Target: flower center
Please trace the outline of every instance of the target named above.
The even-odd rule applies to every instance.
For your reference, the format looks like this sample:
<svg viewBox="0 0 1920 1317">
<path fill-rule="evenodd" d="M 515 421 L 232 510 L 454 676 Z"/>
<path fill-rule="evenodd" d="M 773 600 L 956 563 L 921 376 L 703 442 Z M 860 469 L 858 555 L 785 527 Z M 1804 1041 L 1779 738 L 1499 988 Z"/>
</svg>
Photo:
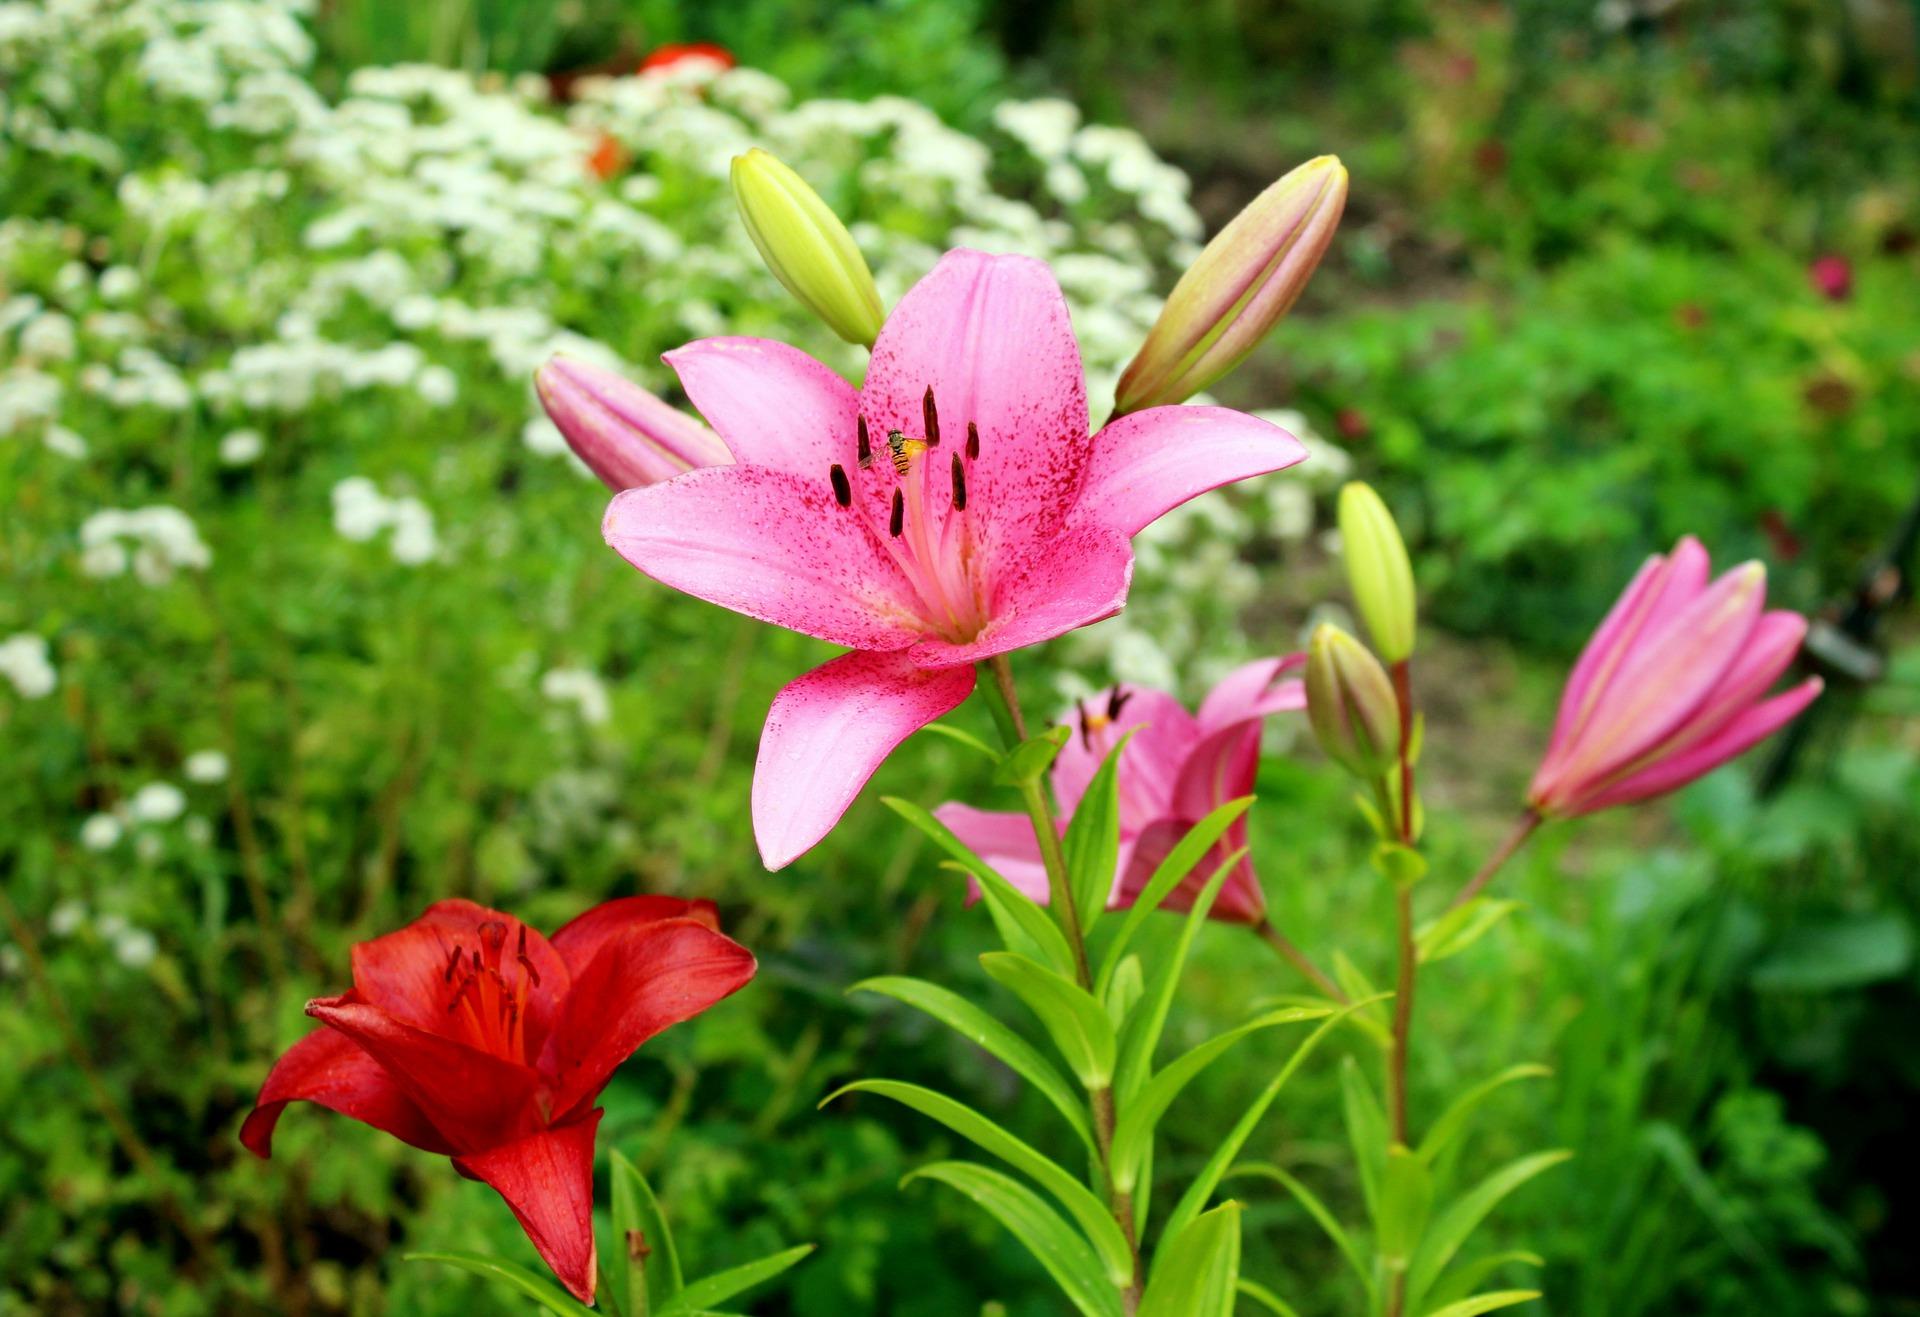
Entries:
<svg viewBox="0 0 1920 1317">
<path fill-rule="evenodd" d="M 507 925 L 491 919 L 478 927 L 476 944 L 472 948 L 456 943 L 450 952 L 442 977 L 450 992 L 448 1035 L 495 1055 L 521 1062 L 526 1056 L 525 1017 L 529 990 L 539 986 L 540 977 L 528 955 L 526 928 L 520 924 L 513 960 L 505 961 L 503 954 L 508 936 Z"/>
<path fill-rule="evenodd" d="M 857 463 L 852 473 L 839 463 L 830 467 L 829 480 L 837 506 L 863 518 L 916 593 L 922 619 L 944 639 L 961 644 L 976 637 L 986 622 L 975 537 L 969 524 L 969 473 L 980 452 L 979 428 L 969 421 L 965 444 L 942 451 L 940 421 L 931 387 L 923 399 L 923 435 L 915 437 L 894 429 L 876 446 L 864 415 L 857 419 Z"/>
</svg>

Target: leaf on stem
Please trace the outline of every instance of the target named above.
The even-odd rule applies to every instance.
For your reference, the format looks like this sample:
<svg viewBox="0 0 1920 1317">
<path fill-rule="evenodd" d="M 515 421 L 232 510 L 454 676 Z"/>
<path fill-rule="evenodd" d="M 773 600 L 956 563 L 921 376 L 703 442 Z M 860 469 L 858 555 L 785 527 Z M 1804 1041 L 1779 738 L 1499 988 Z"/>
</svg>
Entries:
<svg viewBox="0 0 1920 1317">
<path fill-rule="evenodd" d="M 1012 952 L 989 952 L 978 958 L 988 975 L 1017 995 L 1044 1025 L 1070 1069 L 1088 1091 L 1110 1085 L 1116 1062 L 1116 1034 L 1106 1011 L 1092 995 L 1067 978 L 1026 957 Z"/>
<path fill-rule="evenodd" d="M 1556 1150 L 1523 1157 L 1500 1168 L 1448 1205 L 1437 1217 L 1415 1254 L 1408 1278 L 1409 1307 L 1416 1307 L 1460 1248 L 1491 1211 L 1504 1198 L 1532 1178 L 1572 1157 L 1572 1151 Z"/>
<path fill-rule="evenodd" d="M 1229 1201 L 1199 1216 L 1176 1235 L 1162 1243 L 1153 1273 L 1139 1306 L 1138 1317 L 1231 1317 L 1237 1289 L 1241 1239 L 1239 1203 Z"/>
<path fill-rule="evenodd" d="M 403 1260 L 442 1263 L 495 1281 L 529 1299 L 546 1311 L 566 1317 L 595 1317 L 595 1310 L 579 1303 L 555 1285 L 523 1266 L 470 1252 L 403 1253 Z"/>
<path fill-rule="evenodd" d="M 764 1283 L 789 1269 L 814 1251 L 815 1245 L 803 1244 L 689 1283 L 665 1308 L 655 1310 L 659 1317 L 692 1317 L 751 1288 Z"/>
<path fill-rule="evenodd" d="M 1444 960 L 1466 950 L 1523 904 L 1519 900 L 1489 898 L 1482 896 L 1452 908 L 1420 928 L 1416 937 L 1419 962 L 1424 964 Z"/>
<path fill-rule="evenodd" d="M 1177 984 L 1192 944 L 1227 876 L 1245 853 L 1244 848 L 1227 857 L 1200 891 L 1187 915 L 1174 948 L 1143 1001 L 1147 1009 L 1131 1014 L 1121 1041 L 1116 1092 L 1121 1108 L 1130 1103 L 1150 1074 L 1152 1057 L 1159 1041 Z"/>
<path fill-rule="evenodd" d="M 1136 728 L 1128 731 L 1107 755 L 1085 791 L 1066 828 L 1063 847 L 1069 886 L 1084 936 L 1089 936 L 1105 909 L 1115 884 L 1119 847 L 1120 818 L 1117 769 Z"/>
<path fill-rule="evenodd" d="M 1020 788 L 1038 784 L 1070 737 L 1071 729 L 1064 726 L 1055 726 L 1019 744 L 1003 756 L 994 774 L 994 782 L 999 785 Z"/>
<path fill-rule="evenodd" d="M 1254 797 L 1235 798 L 1216 808 L 1194 824 L 1163 860 L 1126 914 L 1105 954 L 1098 980 L 1101 997 L 1106 995 L 1106 986 L 1115 972 L 1128 945 L 1144 921 L 1186 877 L 1226 831 L 1253 803 Z"/>
<path fill-rule="evenodd" d="M 630 1300 L 643 1276 L 650 1308 L 657 1310 L 671 1301 L 680 1291 L 683 1281 L 673 1237 L 651 1186 L 630 1160 L 618 1151 L 609 1149 L 615 1269 L 623 1302 L 637 1308 Z M 649 1251 L 635 1274 L 636 1261 L 631 1248 L 638 1241 Z"/>
</svg>

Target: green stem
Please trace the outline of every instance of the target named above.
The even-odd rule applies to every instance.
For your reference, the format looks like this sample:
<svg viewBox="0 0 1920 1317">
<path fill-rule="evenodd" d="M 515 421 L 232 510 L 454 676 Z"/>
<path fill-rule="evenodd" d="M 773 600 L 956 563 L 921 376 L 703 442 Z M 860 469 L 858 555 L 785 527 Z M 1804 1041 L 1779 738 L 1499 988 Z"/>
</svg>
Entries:
<svg viewBox="0 0 1920 1317">
<path fill-rule="evenodd" d="M 1410 883 L 1396 883 L 1396 920 L 1398 939 L 1398 970 L 1393 1013 L 1393 1038 L 1387 1073 L 1390 1123 L 1389 1147 L 1410 1145 L 1407 1092 L 1407 1071 L 1418 962 Z M 1391 666 L 1399 719 L 1400 741 L 1398 755 L 1399 808 L 1396 824 L 1401 845 L 1412 847 L 1415 839 L 1414 812 L 1415 793 L 1412 751 L 1413 707 L 1408 660 L 1402 659 Z M 1385 1317 L 1402 1317 L 1405 1304 L 1406 1272 L 1395 1270 L 1389 1281 Z"/>
<path fill-rule="evenodd" d="M 1508 835 L 1475 875 L 1449 902 L 1448 909 L 1456 908 L 1473 899 L 1526 842 L 1544 821 L 1543 816 L 1529 806 Z"/>
<path fill-rule="evenodd" d="M 1251 926 L 1254 933 L 1329 999 L 1343 1005 L 1348 1004 L 1348 997 L 1331 978 L 1314 963 L 1311 958 L 1267 919 L 1263 917 L 1259 923 Z"/>
</svg>

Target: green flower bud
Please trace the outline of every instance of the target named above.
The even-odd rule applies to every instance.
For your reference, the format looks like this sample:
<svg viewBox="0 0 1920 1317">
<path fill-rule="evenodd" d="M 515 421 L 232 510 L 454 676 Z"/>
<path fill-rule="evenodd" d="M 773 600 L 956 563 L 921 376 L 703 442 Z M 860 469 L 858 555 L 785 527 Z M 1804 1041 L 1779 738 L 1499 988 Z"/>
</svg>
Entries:
<svg viewBox="0 0 1920 1317">
<path fill-rule="evenodd" d="M 886 314 L 870 269 L 844 224 L 800 176 L 766 151 L 757 148 L 733 158 L 730 178 L 738 208 L 752 241 L 775 276 L 804 305 L 845 341 L 872 347 Z"/>
<path fill-rule="evenodd" d="M 1389 665 L 1409 658 L 1415 649 L 1416 607 L 1411 566 L 1405 545 L 1392 516 L 1376 492 L 1365 483 L 1353 482 L 1343 488 L 1338 499 L 1338 519 L 1351 589 L 1377 650 Z"/>
<path fill-rule="evenodd" d="M 1400 741 L 1398 706 L 1390 679 L 1378 660 L 1352 636 L 1332 624 L 1321 624 L 1310 638 L 1305 680 L 1310 724 L 1324 752 L 1364 782 L 1375 783 L 1396 763 Z"/>
</svg>

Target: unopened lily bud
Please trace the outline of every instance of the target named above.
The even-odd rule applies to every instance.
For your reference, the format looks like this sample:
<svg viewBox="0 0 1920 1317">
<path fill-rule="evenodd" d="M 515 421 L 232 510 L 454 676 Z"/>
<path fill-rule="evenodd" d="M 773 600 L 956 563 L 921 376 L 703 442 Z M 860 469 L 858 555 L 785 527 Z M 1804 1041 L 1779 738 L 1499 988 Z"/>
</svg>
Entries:
<svg viewBox="0 0 1920 1317">
<path fill-rule="evenodd" d="M 1398 707 L 1390 679 L 1378 660 L 1352 636 L 1332 624 L 1321 624 L 1310 639 L 1305 680 L 1310 722 L 1324 753 L 1364 781 L 1377 782 L 1397 759 L 1400 737 Z"/>
<path fill-rule="evenodd" d="M 1391 513 L 1375 491 L 1365 483 L 1351 482 L 1342 489 L 1338 501 L 1338 520 L 1350 585 L 1359 609 L 1381 658 L 1390 665 L 1410 658 L 1415 646 L 1416 608 L 1411 567 L 1407 551 Z"/>
<path fill-rule="evenodd" d="M 696 468 L 732 464 L 731 454 L 713 431 L 615 372 L 557 355 L 538 370 L 534 382 L 543 407 L 576 455 L 608 486 L 616 491 L 654 484 Z"/>
<path fill-rule="evenodd" d="M 870 269 L 844 224 L 799 175 L 765 150 L 756 148 L 734 158 L 730 175 L 737 205 L 752 241 L 775 276 L 804 305 L 846 342 L 872 346 L 886 314 Z"/>
<path fill-rule="evenodd" d="M 1303 164 L 1274 183 L 1237 215 L 1209 244 L 1177 284 L 1143 345 L 1126 369 L 1117 388 L 1116 415 L 1179 402 L 1210 386 L 1237 366 L 1290 308 L 1325 253 L 1343 211 L 1348 189 L 1348 174 L 1336 156 L 1322 156 Z"/>
</svg>

